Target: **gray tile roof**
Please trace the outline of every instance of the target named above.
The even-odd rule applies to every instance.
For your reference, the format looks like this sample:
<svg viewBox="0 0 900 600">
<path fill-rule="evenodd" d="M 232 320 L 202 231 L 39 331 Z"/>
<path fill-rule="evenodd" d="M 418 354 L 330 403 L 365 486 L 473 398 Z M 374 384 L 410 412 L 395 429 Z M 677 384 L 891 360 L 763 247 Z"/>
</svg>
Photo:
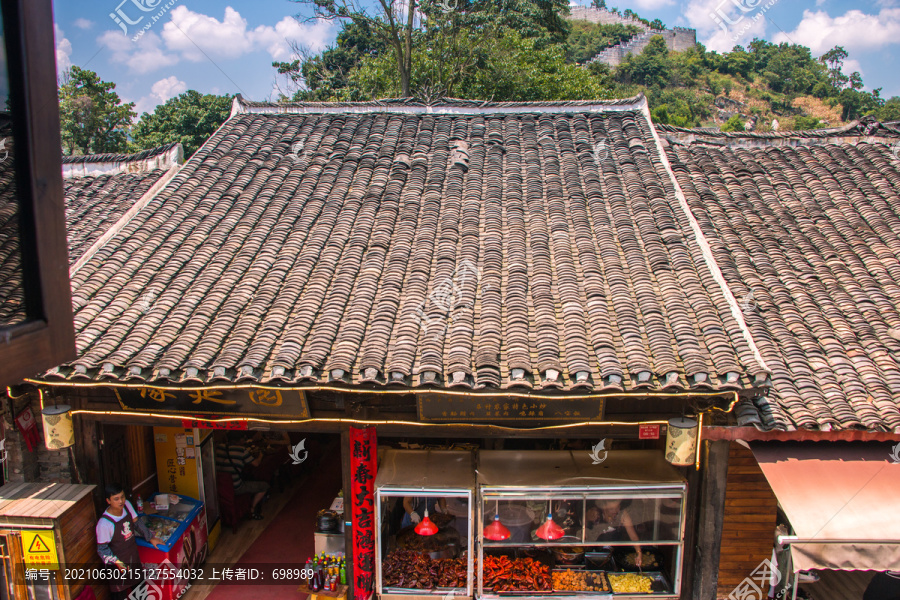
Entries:
<svg viewBox="0 0 900 600">
<path fill-rule="evenodd" d="M 742 300 L 744 317 L 772 375 L 772 393 L 740 407 L 739 418 L 767 429 L 823 429 L 862 428 L 891 431 L 900 427 L 900 165 L 900 143 L 870 143 L 858 138 L 849 143 L 806 144 L 806 132 L 786 145 L 743 147 L 741 135 L 730 145 L 716 147 L 703 143 L 709 139 L 698 135 L 690 145 L 672 144 L 667 151 L 673 170 L 734 294 Z M 881 128 L 878 135 L 892 135 Z"/>
<path fill-rule="evenodd" d="M 92 245 L 105 233 L 148 191 L 153 187 L 174 163 L 170 158 L 174 155 L 181 156 L 180 144 L 171 144 L 129 155 L 111 154 L 62 157 L 65 173 L 64 184 L 67 233 L 70 266 L 77 262 Z M 5 150 L 10 153 L 0 164 L 0 282 L 0 323 L 18 322 L 25 318 L 24 296 L 21 275 L 22 271 L 18 229 L 18 204 L 7 200 L 16 193 L 12 184 L 13 173 L 12 138 L 7 138 Z M 90 175 L 72 176 L 74 172 L 94 172 Z"/>
<path fill-rule="evenodd" d="M 518 103 L 381 101 L 368 103 L 268 105 L 237 100 L 233 115 L 164 188 L 74 274 L 72 281 L 79 358 L 45 377 L 95 381 L 378 385 L 643 391 L 751 387 L 768 376 L 740 326 L 737 302 L 719 285 L 684 210 L 674 199 L 674 182 L 664 166 L 643 99 L 608 102 Z"/>
</svg>

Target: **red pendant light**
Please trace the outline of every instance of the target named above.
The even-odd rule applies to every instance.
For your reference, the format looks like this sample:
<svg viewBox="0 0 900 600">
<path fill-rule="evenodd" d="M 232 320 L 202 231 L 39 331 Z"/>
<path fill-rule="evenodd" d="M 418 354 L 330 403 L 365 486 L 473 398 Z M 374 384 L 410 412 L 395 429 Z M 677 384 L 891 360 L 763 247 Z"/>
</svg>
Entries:
<svg viewBox="0 0 900 600">
<path fill-rule="evenodd" d="M 540 526 L 538 528 L 535 533 L 538 537 L 544 540 L 550 541 L 558 539 L 565 535 L 565 531 L 553 521 L 552 514 L 548 514 L 547 520 Z"/>
<path fill-rule="evenodd" d="M 415 532 L 420 535 L 428 536 L 436 534 L 438 531 L 438 527 L 429 519 L 427 507 L 424 513 L 424 517 L 420 523 L 415 526 Z"/>
<path fill-rule="evenodd" d="M 486 539 L 493 541 L 503 541 L 509 539 L 511 534 L 508 528 L 507 528 L 501 523 L 499 514 L 495 514 L 493 521 L 488 526 L 484 527 L 483 534 Z"/>
</svg>

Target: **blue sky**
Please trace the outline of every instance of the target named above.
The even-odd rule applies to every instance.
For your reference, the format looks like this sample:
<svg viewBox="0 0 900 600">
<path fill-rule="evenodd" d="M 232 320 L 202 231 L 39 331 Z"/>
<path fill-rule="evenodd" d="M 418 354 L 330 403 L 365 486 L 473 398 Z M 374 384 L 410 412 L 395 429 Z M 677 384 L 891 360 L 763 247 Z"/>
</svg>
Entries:
<svg viewBox="0 0 900 600">
<path fill-rule="evenodd" d="M 190 88 L 205 93 L 241 93 L 254 100 L 274 100 L 285 82 L 277 80 L 271 61 L 291 59 L 293 46 L 317 53 L 333 42 L 339 29 L 336 24 L 295 19 L 306 7 L 286 0 L 90 0 L 54 0 L 58 65 L 63 68 L 73 64 L 96 71 L 104 80 L 115 82 L 121 98 L 136 103 L 139 114 Z M 608 6 L 634 10 L 647 19 L 660 18 L 668 27 L 681 26 L 697 29 L 699 41 L 720 52 L 759 37 L 775 42 L 790 41 L 809 46 L 817 57 L 835 45 L 843 45 L 850 54 L 844 72 L 861 71 L 867 89 L 881 87 L 886 98 L 900 93 L 900 0 L 873 0 L 866 2 L 836 0 L 607 0 Z"/>
</svg>

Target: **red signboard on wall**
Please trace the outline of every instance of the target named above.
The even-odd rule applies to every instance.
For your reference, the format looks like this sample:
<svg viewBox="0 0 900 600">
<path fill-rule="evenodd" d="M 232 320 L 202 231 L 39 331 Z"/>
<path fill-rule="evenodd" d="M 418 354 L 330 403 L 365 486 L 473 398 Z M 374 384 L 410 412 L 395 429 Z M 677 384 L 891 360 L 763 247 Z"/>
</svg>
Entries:
<svg viewBox="0 0 900 600">
<path fill-rule="evenodd" d="M 658 439 L 660 436 L 660 424 L 641 424 L 639 427 L 639 439 Z"/>
<path fill-rule="evenodd" d="M 353 600 L 367 600 L 372 593 L 375 577 L 374 491 L 374 483 L 377 467 L 377 442 L 375 427 L 361 429 L 350 427 L 351 471 L 352 480 L 351 489 L 351 510 L 353 524 Z"/>
</svg>

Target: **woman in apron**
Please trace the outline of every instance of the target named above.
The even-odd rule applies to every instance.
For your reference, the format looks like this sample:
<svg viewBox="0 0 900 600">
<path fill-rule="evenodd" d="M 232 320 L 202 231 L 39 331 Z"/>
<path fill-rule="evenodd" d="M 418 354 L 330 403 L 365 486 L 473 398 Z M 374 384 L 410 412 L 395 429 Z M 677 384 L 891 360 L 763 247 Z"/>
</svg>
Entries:
<svg viewBox="0 0 900 600">
<path fill-rule="evenodd" d="M 143 569 L 135 537 L 136 532 L 157 548 L 164 542 L 152 534 L 143 522 L 137 520 L 137 514 L 131 504 L 126 499 L 123 487 L 116 484 L 106 486 L 106 500 L 109 507 L 98 521 L 96 528 L 98 552 L 103 562 L 118 569 L 110 580 L 111 600 L 126 600 L 133 589 L 143 581 Z"/>
<path fill-rule="evenodd" d="M 630 540 L 634 542 L 640 541 L 628 510 L 622 507 L 622 500 L 614 500 L 599 500 L 597 505 L 588 509 L 586 526 L 588 530 L 585 537 L 588 541 L 609 542 L 618 542 Z M 637 567 L 642 567 L 642 555 L 640 546 L 634 546 L 636 554 L 635 561 Z"/>
</svg>

